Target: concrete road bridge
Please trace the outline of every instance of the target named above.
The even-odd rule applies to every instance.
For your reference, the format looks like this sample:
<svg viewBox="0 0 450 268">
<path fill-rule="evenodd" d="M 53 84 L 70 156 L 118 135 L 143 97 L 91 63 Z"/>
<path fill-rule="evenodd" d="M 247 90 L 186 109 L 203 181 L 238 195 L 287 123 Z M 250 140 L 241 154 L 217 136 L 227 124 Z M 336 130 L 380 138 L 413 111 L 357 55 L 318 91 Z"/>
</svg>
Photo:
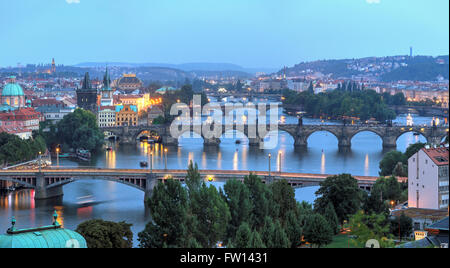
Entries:
<svg viewBox="0 0 450 268">
<path fill-rule="evenodd" d="M 396 148 L 397 139 L 402 135 L 409 132 L 417 133 L 424 136 L 429 144 L 435 145 L 439 145 L 448 134 L 448 126 L 437 126 L 433 127 L 429 126 L 411 126 L 413 127 L 401 126 L 369 125 L 311 125 L 289 124 L 279 124 L 276 130 L 288 133 L 294 140 L 294 146 L 299 147 L 307 147 L 308 143 L 308 139 L 313 133 L 324 131 L 332 134 L 337 138 L 339 147 L 351 147 L 352 140 L 355 135 L 362 132 L 370 132 L 374 133 L 380 137 L 384 148 Z M 250 146 L 258 146 L 263 143 L 266 136 L 272 130 L 265 125 L 258 129 L 258 125 L 239 125 L 238 124 L 217 126 L 217 133 L 213 138 L 204 136 L 205 128 L 211 126 L 187 126 L 184 132 L 196 133 L 203 138 L 204 146 L 217 146 L 221 143 L 220 138 L 229 131 L 235 131 L 243 133 L 248 138 Z M 150 126 L 110 127 L 101 128 L 104 132 L 118 138 L 121 143 L 136 143 L 140 136 L 146 135 L 147 132 L 157 133 L 162 139 L 163 144 L 171 146 L 178 146 L 178 137 L 172 137 L 170 129 L 170 125 L 148 125 Z M 181 132 L 181 125 L 179 129 Z"/>
<path fill-rule="evenodd" d="M 124 184 L 142 191 L 145 193 L 145 199 L 149 198 L 152 194 L 154 188 L 159 181 L 163 181 L 170 178 L 184 182 L 187 172 L 186 170 L 159 170 L 137 169 L 112 169 L 90 168 L 64 168 L 49 168 L 40 170 L 0 170 L 0 181 L 9 181 L 23 186 L 35 190 L 35 200 L 54 198 L 63 195 L 63 186 L 78 180 L 106 180 Z M 204 181 L 211 181 L 224 182 L 230 179 L 235 179 L 243 181 L 244 177 L 252 173 L 258 175 L 264 183 L 271 183 L 274 181 L 284 179 L 293 187 L 299 187 L 314 186 L 318 185 L 328 177 L 333 175 L 295 173 L 277 172 L 259 171 L 242 171 L 220 170 L 199 170 Z M 359 188 L 369 191 L 379 177 L 353 176 L 358 180 Z M 405 181 L 407 178 L 399 178 L 399 181 Z"/>
</svg>

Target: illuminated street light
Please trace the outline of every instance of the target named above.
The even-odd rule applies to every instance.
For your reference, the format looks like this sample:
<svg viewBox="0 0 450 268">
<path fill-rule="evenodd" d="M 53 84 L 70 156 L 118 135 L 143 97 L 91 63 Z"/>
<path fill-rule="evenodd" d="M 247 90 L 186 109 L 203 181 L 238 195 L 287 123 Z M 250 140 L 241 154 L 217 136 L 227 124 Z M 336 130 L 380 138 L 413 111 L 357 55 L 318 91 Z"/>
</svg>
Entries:
<svg viewBox="0 0 450 268">
<path fill-rule="evenodd" d="M 165 170 L 167 170 L 167 152 L 168 152 L 167 148 L 164 149 L 165 159 Z"/>
<path fill-rule="evenodd" d="M 59 169 L 59 156 L 60 148 L 58 147 L 56 148 L 57 160 L 57 166 Z"/>
<path fill-rule="evenodd" d="M 269 157 L 268 168 L 268 172 L 269 178 L 270 180 L 271 174 L 271 155 L 269 152 L 268 157 Z"/>
</svg>

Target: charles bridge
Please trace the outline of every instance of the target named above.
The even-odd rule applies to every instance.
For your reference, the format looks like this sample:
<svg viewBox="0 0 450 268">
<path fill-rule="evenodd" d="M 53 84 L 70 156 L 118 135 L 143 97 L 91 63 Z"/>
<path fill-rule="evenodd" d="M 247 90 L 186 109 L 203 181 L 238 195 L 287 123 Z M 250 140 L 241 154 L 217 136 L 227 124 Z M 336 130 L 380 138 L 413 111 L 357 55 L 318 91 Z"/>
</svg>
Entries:
<svg viewBox="0 0 450 268">
<path fill-rule="evenodd" d="M 384 148 L 396 148 L 396 143 L 398 138 L 405 133 L 411 132 L 421 134 L 426 138 L 427 142 L 433 145 L 439 145 L 448 134 L 448 126 L 398 126 L 376 125 L 304 125 L 300 124 L 279 124 L 276 130 L 288 133 L 295 141 L 294 145 L 297 147 L 307 147 L 308 139 L 313 133 L 324 131 L 332 134 L 337 138 L 339 147 L 351 147 L 352 139 L 355 135 L 361 132 L 370 132 L 374 133 L 380 137 Z M 106 127 L 101 129 L 110 136 L 118 138 L 119 142 L 124 143 L 136 143 L 139 137 L 147 135 L 150 133 L 155 133 L 162 138 L 162 143 L 166 145 L 178 145 L 178 137 L 172 137 L 170 130 L 170 125 L 151 125 L 147 126 Z M 258 146 L 264 141 L 264 137 L 272 130 L 264 125 L 261 133 L 261 126 L 255 125 L 224 125 L 219 126 L 215 137 L 205 137 L 202 126 L 197 126 L 191 125 L 183 131 L 186 132 L 196 133 L 203 138 L 205 146 L 216 146 L 220 144 L 220 138 L 229 131 L 236 131 L 241 132 L 249 138 L 249 146 Z"/>
</svg>

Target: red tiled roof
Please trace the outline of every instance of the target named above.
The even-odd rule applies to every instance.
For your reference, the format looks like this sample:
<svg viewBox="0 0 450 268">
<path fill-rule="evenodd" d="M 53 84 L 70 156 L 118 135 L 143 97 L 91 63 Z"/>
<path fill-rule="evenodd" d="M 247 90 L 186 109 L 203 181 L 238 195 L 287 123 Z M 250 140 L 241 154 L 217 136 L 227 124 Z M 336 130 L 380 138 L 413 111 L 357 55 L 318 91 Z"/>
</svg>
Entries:
<svg viewBox="0 0 450 268">
<path fill-rule="evenodd" d="M 437 148 L 432 148 L 428 149 L 424 148 L 422 149 L 435 164 L 439 166 L 444 165 L 449 165 L 449 148 L 441 147 Z"/>
<path fill-rule="evenodd" d="M 32 101 L 32 105 L 35 107 L 46 106 L 64 106 L 64 103 L 55 99 L 36 99 Z"/>
</svg>

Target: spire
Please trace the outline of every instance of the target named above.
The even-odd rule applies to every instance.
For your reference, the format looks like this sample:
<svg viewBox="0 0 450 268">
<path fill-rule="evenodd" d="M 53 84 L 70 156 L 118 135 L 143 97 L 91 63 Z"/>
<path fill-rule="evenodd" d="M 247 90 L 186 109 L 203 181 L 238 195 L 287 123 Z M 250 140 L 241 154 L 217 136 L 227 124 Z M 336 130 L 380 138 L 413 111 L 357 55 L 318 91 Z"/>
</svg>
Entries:
<svg viewBox="0 0 450 268">
<path fill-rule="evenodd" d="M 111 82 L 110 75 L 108 69 L 108 67 L 106 67 L 106 70 L 103 81 L 104 89 L 105 89 L 109 90 L 110 88 Z"/>
<path fill-rule="evenodd" d="M 92 86 L 90 81 L 89 74 L 87 71 L 84 77 L 84 79 L 82 83 L 82 89 L 92 89 Z"/>
</svg>

